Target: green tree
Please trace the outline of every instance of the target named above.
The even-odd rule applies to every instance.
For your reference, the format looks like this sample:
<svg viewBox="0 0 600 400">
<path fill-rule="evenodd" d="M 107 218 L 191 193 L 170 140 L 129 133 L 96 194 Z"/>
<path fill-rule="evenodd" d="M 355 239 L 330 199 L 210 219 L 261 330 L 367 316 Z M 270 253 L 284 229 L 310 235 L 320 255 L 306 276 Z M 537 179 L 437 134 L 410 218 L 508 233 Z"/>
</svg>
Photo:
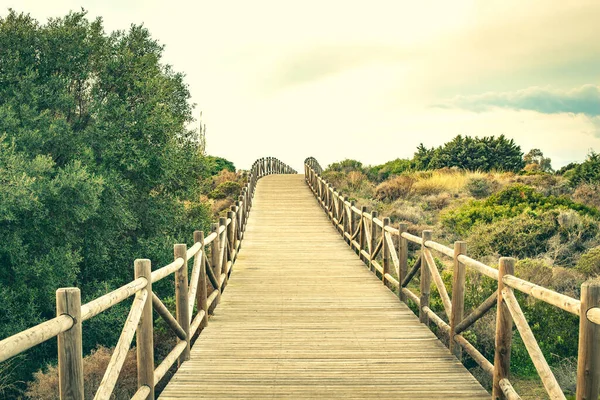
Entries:
<svg viewBox="0 0 600 400">
<path fill-rule="evenodd" d="M 207 229 L 210 216 L 207 206 L 199 202 L 201 183 L 219 168 L 235 168 L 227 159 L 205 157 L 202 137 L 204 130 L 196 131 L 186 128 L 192 121 L 192 108 L 184 75 L 161 63 L 163 48 L 143 26 L 132 26 L 129 30 L 105 34 L 101 18 L 89 22 L 84 11 L 53 19 L 42 25 L 29 16 L 11 10 L 0 22 L 0 266 L 0 337 L 5 337 L 55 315 L 54 292 L 58 287 L 75 285 L 81 288 L 84 302 L 132 279 L 132 260 L 139 257 L 150 258 L 156 266 L 171 261 L 173 242 L 188 242 L 193 229 Z M 99 344 L 114 345 L 125 313 L 106 313 L 89 321 L 84 340 L 85 351 Z M 28 353 L 15 379 L 28 380 L 32 371 L 55 357 L 54 344 L 50 342 Z M 171 294 L 173 289 L 158 285 L 156 290 Z"/>
</svg>

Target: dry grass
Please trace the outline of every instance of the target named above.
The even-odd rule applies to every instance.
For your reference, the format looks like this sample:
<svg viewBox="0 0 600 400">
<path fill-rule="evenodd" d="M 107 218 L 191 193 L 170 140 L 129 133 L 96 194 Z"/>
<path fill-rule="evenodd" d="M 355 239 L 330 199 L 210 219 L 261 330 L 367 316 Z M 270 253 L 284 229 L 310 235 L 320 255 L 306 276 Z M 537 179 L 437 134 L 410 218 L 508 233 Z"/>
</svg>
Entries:
<svg viewBox="0 0 600 400">
<path fill-rule="evenodd" d="M 105 347 L 100 347 L 83 359 L 84 383 L 84 398 L 89 399 L 93 398 L 106 370 L 112 354 L 112 350 Z M 58 398 L 59 382 L 57 366 L 50 366 L 45 373 L 40 371 L 34 374 L 34 380 L 28 386 L 26 394 L 28 398 L 39 400 L 52 400 Z M 128 353 L 114 390 L 111 399 L 129 399 L 137 390 L 137 377 L 136 356 L 135 349 L 131 349 Z"/>
</svg>

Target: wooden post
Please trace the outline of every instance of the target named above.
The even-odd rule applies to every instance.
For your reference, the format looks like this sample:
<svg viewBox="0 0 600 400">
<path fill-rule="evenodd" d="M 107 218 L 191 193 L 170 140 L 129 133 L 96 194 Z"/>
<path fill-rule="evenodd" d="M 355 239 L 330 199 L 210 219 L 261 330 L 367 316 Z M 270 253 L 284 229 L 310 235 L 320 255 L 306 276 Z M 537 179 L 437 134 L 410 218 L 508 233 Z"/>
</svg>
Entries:
<svg viewBox="0 0 600 400">
<path fill-rule="evenodd" d="M 422 233 L 421 259 L 422 265 L 420 269 L 421 274 L 420 277 L 420 291 L 421 293 L 420 298 L 419 321 L 427 325 L 428 325 L 429 321 L 427 314 L 423 311 L 423 307 L 429 307 L 430 294 L 431 278 L 431 274 L 426 264 L 425 256 L 424 256 L 426 249 L 425 242 L 432 239 L 432 230 L 424 230 Z"/>
<path fill-rule="evenodd" d="M 150 393 L 145 400 L 154 400 L 154 354 L 153 331 L 153 317 L 152 294 L 151 263 L 149 259 L 136 259 L 134 262 L 135 278 L 145 277 L 147 280 L 146 290 L 148 294 L 136 332 L 137 375 L 138 381 L 138 389 L 144 386 L 150 387 Z"/>
<path fill-rule="evenodd" d="M 399 283 L 399 297 L 401 301 L 406 302 L 407 299 L 405 294 L 402 291 L 402 283 L 407 275 L 408 271 L 408 240 L 402 237 L 402 233 L 407 232 L 408 228 L 408 223 L 400 223 L 398 229 L 399 229 L 398 242 L 399 275 L 398 277 Z"/>
<path fill-rule="evenodd" d="M 223 249 L 223 254 L 221 254 L 221 275 L 225 275 L 224 281 L 223 285 L 226 286 L 228 277 L 227 275 L 227 271 L 228 251 L 227 253 L 228 240 L 227 233 L 228 235 L 227 226 L 227 218 L 223 217 L 219 217 L 219 225 L 224 227 L 223 233 L 219 234 L 223 236 L 219 239 L 225 242 L 220 244 Z"/>
<path fill-rule="evenodd" d="M 188 271 L 187 248 L 186 244 L 174 244 L 174 259 L 182 258 L 184 261 L 183 265 L 175 272 L 175 283 L 176 309 L 177 321 L 186 334 L 186 340 L 187 344 L 186 348 L 179 357 L 178 362 L 178 367 L 185 361 L 189 360 L 190 356 L 190 323 L 189 314 L 188 291 Z"/>
<path fill-rule="evenodd" d="M 462 357 L 462 347 L 454 340 L 455 332 L 455 327 L 463 320 L 464 306 L 465 278 L 465 265 L 458 260 L 459 255 L 466 254 L 466 242 L 462 241 L 458 241 L 454 243 L 454 263 L 453 274 L 452 297 L 452 312 L 450 318 L 450 337 L 449 344 L 451 352 L 460 360 Z"/>
<path fill-rule="evenodd" d="M 514 275 L 515 259 L 506 257 L 501 257 L 499 263 L 497 317 L 496 322 L 495 345 L 492 397 L 494 399 L 504 399 L 506 398 L 500 386 L 500 379 L 509 378 L 513 320 L 510 312 L 503 299 L 502 292 L 505 286 L 503 282 L 504 275 Z"/>
<path fill-rule="evenodd" d="M 372 211 L 371 214 L 371 248 L 369 260 L 369 267 L 371 271 L 376 273 L 376 271 L 372 263 L 374 259 L 373 255 L 374 255 L 375 248 L 377 244 L 377 226 L 374 220 L 378 215 L 377 211 Z"/>
<path fill-rule="evenodd" d="M 81 296 L 80 289 L 70 287 L 56 290 L 56 306 L 57 316 L 65 314 L 70 316 L 73 320 L 73 326 L 68 330 L 58 335 L 58 359 L 59 381 L 59 391 L 60 399 L 65 399 L 84 400 L 84 394 L 83 363 L 82 346 Z"/>
<path fill-rule="evenodd" d="M 221 268 L 220 245 L 220 240 L 218 232 L 219 224 L 215 223 L 211 223 L 211 229 L 213 233 L 216 233 L 216 237 L 211 244 L 211 262 L 212 268 L 215 274 L 216 279 L 219 287 L 215 289 L 219 291 L 217 297 L 213 303 L 212 311 L 220 301 L 221 291 Z"/>
<path fill-rule="evenodd" d="M 351 239 L 356 229 L 356 220 L 354 211 L 351 209 L 356 206 L 355 205 L 355 201 L 351 201 L 350 204 L 350 216 L 349 223 L 350 237 L 349 242 L 352 250 L 353 249 L 355 248 L 352 246 L 352 239 Z"/>
<path fill-rule="evenodd" d="M 359 222 L 361 231 L 360 230 L 359 239 L 359 256 L 366 264 L 366 259 L 364 258 L 362 254 L 362 250 L 365 249 L 366 244 L 366 240 L 365 225 L 366 223 L 364 215 L 367 211 L 367 207 L 362 205 L 361 209 L 361 213 Z"/>
<path fill-rule="evenodd" d="M 203 320 L 200 326 L 205 328 L 208 324 L 207 285 L 207 281 L 205 265 L 205 261 L 206 253 L 205 255 L 204 235 L 204 231 L 194 231 L 194 243 L 201 243 L 201 250 L 196 257 L 200 257 L 199 264 L 199 278 L 196 294 L 197 307 L 205 312 Z"/>
<path fill-rule="evenodd" d="M 596 282 L 585 282 L 581 288 L 581 300 L 578 356 L 577 387 L 576 400 L 594 400 L 598 399 L 600 382 L 600 326 L 590 321 L 587 317 L 587 313 L 589 309 L 600 306 L 600 284 Z"/>
<path fill-rule="evenodd" d="M 227 231 L 228 243 L 230 249 L 231 255 L 232 253 L 231 261 L 233 264 L 234 258 L 233 260 L 233 255 L 236 248 L 235 237 L 236 236 L 235 232 L 236 226 L 235 227 L 236 221 L 235 206 L 231 206 L 231 211 L 228 212 L 228 218 L 231 221 L 228 227 Z"/>
<path fill-rule="evenodd" d="M 385 228 L 389 225 L 389 217 L 385 217 L 383 220 L 383 225 L 381 237 L 382 239 L 382 251 L 383 257 L 382 255 L 383 268 L 382 281 L 383 285 L 387 286 L 387 283 L 385 275 L 391 273 L 390 264 L 390 249 L 387 242 L 386 238 L 386 232 Z"/>
</svg>

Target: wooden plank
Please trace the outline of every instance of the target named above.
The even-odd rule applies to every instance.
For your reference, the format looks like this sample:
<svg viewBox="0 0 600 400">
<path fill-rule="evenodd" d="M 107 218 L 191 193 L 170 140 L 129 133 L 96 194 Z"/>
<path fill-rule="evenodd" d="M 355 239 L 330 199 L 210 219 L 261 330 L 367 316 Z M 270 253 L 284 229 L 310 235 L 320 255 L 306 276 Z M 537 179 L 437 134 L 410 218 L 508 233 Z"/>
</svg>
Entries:
<svg viewBox="0 0 600 400">
<path fill-rule="evenodd" d="M 418 318 L 368 270 L 332 225 L 304 182 L 303 175 L 271 175 L 258 181 L 251 217 L 248 222 L 243 248 L 240 252 L 226 290 L 208 325 L 192 349 L 191 359 L 183 364 L 161 394 L 161 399 L 288 398 L 318 399 L 327 398 L 362 399 L 486 399 L 490 396 L 427 327 L 419 323 Z"/>
</svg>

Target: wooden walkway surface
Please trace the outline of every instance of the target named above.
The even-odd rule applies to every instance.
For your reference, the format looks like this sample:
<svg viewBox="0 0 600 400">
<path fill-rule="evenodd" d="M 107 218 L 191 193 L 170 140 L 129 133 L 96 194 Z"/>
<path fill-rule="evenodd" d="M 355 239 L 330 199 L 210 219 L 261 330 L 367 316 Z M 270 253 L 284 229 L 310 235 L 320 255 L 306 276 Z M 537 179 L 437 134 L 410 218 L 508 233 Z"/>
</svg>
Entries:
<svg viewBox="0 0 600 400">
<path fill-rule="evenodd" d="M 214 315 L 193 348 L 191 360 L 184 363 L 161 394 L 161 399 L 226 399 L 333 398 L 356 399 L 489 399 L 489 395 L 426 326 L 422 325 L 410 310 L 370 272 L 334 229 L 305 183 L 303 175 L 271 175 L 259 180 L 242 248 L 230 279 Z"/>
</svg>

